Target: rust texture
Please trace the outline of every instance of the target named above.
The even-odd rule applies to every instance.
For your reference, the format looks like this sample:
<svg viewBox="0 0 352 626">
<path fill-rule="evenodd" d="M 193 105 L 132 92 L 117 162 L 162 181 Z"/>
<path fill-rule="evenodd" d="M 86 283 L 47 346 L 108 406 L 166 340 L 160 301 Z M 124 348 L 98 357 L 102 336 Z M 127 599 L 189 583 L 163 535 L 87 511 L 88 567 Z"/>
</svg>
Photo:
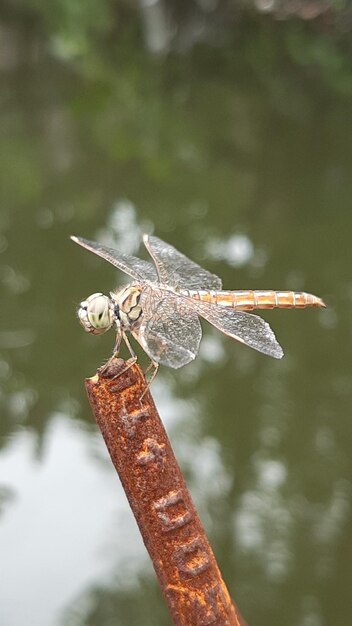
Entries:
<svg viewBox="0 0 352 626">
<path fill-rule="evenodd" d="M 115 359 L 107 370 L 86 381 L 86 389 L 93 412 L 125 491 L 153 564 L 175 626 L 245 626 L 229 595 L 172 450 L 166 433 L 139 367 L 134 365 L 127 369 L 124 360 Z"/>
</svg>

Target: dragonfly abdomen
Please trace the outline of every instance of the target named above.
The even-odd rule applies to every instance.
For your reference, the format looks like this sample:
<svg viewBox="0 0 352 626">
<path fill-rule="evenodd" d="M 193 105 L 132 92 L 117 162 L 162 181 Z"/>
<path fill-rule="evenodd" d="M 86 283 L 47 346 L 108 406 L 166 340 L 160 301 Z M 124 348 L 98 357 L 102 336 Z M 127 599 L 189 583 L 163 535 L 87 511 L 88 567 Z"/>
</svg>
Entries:
<svg viewBox="0 0 352 626">
<path fill-rule="evenodd" d="M 237 310 L 247 311 L 257 309 L 290 308 L 325 307 L 324 302 L 319 298 L 311 294 L 305 292 L 261 290 L 233 291 L 218 291 L 184 290 L 185 295 L 197 300 L 214 304 L 219 306 L 230 307 Z"/>
</svg>

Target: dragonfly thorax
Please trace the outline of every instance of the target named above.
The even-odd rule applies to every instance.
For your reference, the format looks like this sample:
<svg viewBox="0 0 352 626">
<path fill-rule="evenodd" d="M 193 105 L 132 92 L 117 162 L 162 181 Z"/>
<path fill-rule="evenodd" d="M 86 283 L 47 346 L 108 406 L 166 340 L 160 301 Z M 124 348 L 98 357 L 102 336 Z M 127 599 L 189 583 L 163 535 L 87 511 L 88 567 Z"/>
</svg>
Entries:
<svg viewBox="0 0 352 626">
<path fill-rule="evenodd" d="M 141 320 L 142 310 L 140 303 L 141 291 L 138 286 L 131 284 L 122 288 L 116 292 L 111 292 L 110 294 L 113 305 L 114 317 L 118 327 L 119 324 L 122 330 L 130 331 L 138 326 Z"/>
</svg>

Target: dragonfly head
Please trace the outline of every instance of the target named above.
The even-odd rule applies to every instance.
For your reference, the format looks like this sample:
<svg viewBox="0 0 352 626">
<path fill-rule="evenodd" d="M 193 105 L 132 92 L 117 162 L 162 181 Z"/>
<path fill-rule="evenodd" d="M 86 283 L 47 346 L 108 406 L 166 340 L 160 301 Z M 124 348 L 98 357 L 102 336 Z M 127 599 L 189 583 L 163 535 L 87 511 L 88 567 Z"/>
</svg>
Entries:
<svg viewBox="0 0 352 626">
<path fill-rule="evenodd" d="M 114 314 L 110 298 L 100 293 L 94 293 L 85 300 L 81 302 L 77 310 L 77 315 L 80 322 L 86 332 L 97 335 L 103 334 L 110 329 L 114 321 Z"/>
</svg>

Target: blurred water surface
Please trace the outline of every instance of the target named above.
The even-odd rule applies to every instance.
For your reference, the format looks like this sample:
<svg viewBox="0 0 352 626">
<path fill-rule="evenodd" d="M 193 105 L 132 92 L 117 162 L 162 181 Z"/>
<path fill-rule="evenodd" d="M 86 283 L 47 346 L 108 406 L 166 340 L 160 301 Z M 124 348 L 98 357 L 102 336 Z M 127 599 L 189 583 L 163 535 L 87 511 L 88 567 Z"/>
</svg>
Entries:
<svg viewBox="0 0 352 626">
<path fill-rule="evenodd" d="M 302 289 L 321 295 L 329 305 L 327 310 L 264 312 L 286 353 L 279 363 L 240 345 L 205 326 L 201 354 L 194 363 L 175 373 L 162 368 L 152 390 L 226 581 L 249 626 L 345 626 L 352 621 L 351 462 L 351 309 L 352 299 L 351 244 L 352 222 L 351 57 L 326 34 L 306 33 L 300 26 L 249 20 L 221 46 L 201 45 L 180 56 L 151 57 L 135 33 L 78 63 L 43 54 L 33 62 L 23 57 L 3 69 L 0 76 L 0 279 L 2 294 L 0 342 L 0 504 L 0 545 L 3 573 L 0 594 L 1 626 L 166 625 L 170 623 L 141 539 L 87 404 L 82 383 L 111 354 L 114 336 L 86 336 L 75 320 L 75 305 L 90 293 L 112 289 L 122 279 L 111 267 L 69 242 L 70 233 L 101 240 L 137 255 L 142 231 L 152 231 L 222 277 L 225 288 Z"/>
</svg>

